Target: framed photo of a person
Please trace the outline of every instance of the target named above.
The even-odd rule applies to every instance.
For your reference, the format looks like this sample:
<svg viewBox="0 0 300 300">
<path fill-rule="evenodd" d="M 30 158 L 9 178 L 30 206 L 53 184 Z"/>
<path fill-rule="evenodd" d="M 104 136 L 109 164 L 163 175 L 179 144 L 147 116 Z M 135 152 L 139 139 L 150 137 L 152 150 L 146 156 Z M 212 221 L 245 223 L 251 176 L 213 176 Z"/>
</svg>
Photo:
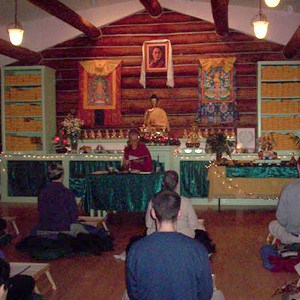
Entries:
<svg viewBox="0 0 300 300">
<path fill-rule="evenodd" d="M 145 42 L 144 44 L 145 50 L 144 48 L 146 67 L 146 72 L 165 72 L 167 71 L 168 63 L 168 44 L 167 42 L 157 43 L 149 43 Z"/>
<path fill-rule="evenodd" d="M 247 152 L 252 153 L 255 151 L 256 145 L 256 141 L 255 128 L 237 128 L 237 132 L 236 135 L 237 141 L 236 146 L 237 144 L 237 149 L 247 149 Z"/>
</svg>

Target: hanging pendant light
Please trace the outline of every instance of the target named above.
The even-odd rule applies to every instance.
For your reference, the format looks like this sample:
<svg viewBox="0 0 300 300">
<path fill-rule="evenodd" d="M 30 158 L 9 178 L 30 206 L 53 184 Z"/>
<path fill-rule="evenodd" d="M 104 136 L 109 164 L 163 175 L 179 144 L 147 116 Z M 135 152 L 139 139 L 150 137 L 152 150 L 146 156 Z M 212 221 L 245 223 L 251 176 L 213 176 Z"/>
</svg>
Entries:
<svg viewBox="0 0 300 300">
<path fill-rule="evenodd" d="M 278 6 L 278 5 L 280 2 L 280 0 L 265 0 L 266 5 L 269 7 L 273 8 L 277 6 Z"/>
<path fill-rule="evenodd" d="M 268 22 L 266 17 L 265 14 L 263 14 L 261 7 L 261 0 L 259 0 L 259 13 L 253 17 L 252 22 L 251 22 L 254 27 L 254 31 L 255 35 L 258 39 L 263 39 L 266 37 L 268 29 L 269 22 Z"/>
<path fill-rule="evenodd" d="M 17 0 L 15 0 L 15 21 L 9 26 L 8 30 L 10 41 L 13 45 L 18 46 L 22 43 L 24 31 L 21 25 L 17 20 Z"/>
</svg>

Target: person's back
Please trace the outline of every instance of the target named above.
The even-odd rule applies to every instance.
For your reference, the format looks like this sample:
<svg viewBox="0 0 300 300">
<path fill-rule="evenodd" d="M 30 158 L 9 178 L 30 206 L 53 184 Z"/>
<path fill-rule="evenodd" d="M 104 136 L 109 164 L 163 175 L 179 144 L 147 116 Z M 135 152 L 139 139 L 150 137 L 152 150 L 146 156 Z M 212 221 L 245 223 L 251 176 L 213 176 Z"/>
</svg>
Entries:
<svg viewBox="0 0 300 300">
<path fill-rule="evenodd" d="M 77 209 L 75 200 L 73 195 L 71 191 L 58 182 L 51 182 L 42 190 L 39 196 L 38 203 L 38 209 L 40 217 L 39 223 L 37 229 L 41 230 L 56 231 L 66 231 L 70 230 L 70 224 L 75 223 L 77 219 Z"/>
<path fill-rule="evenodd" d="M 72 223 L 76 223 L 78 214 L 75 198 L 72 192 L 62 184 L 64 172 L 62 166 L 56 164 L 48 165 L 47 175 L 51 182 L 47 184 L 45 188 L 41 191 L 38 198 L 38 202 L 39 222 L 36 227 L 37 230 L 44 231 L 70 231 L 70 226 Z"/>
<path fill-rule="evenodd" d="M 150 235 L 135 243 L 130 250 L 127 259 L 127 268 L 134 269 L 139 276 L 138 281 L 139 288 L 134 296 L 129 292 L 130 299 L 190 299 L 210 299 L 212 294 L 211 273 L 208 260 L 208 255 L 206 249 L 198 242 L 177 232 L 155 232 Z M 131 277 L 128 277 L 127 286 L 132 284 Z"/>
<path fill-rule="evenodd" d="M 279 205 L 276 214 L 276 216 L 281 225 L 285 226 L 288 232 L 300 235 L 300 180 L 291 183 L 286 186 L 283 191 L 281 197 Z"/>
<path fill-rule="evenodd" d="M 126 279 L 128 294 L 130 299 L 171 299 L 175 300 L 180 299 L 190 300 L 197 299 L 210 299 L 213 293 L 212 284 L 212 280 L 207 250 L 200 243 L 180 233 L 176 232 L 176 222 L 180 215 L 180 208 L 181 200 L 179 195 L 172 191 L 163 191 L 155 195 L 152 201 L 151 215 L 156 223 L 157 231 L 139 240 L 131 246 L 127 254 L 126 267 Z"/>
<path fill-rule="evenodd" d="M 276 213 L 277 220 L 271 221 L 269 225 L 269 232 L 275 237 L 285 244 L 300 243 L 300 195 L 300 179 L 285 186 L 281 194 Z"/>
</svg>

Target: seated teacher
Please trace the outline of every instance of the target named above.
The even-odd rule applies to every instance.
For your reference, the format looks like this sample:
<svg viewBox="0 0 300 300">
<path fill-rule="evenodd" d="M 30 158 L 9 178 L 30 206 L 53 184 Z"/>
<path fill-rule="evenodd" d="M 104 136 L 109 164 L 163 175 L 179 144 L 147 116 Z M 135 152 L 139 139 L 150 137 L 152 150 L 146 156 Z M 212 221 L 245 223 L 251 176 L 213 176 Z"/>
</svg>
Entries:
<svg viewBox="0 0 300 300">
<path fill-rule="evenodd" d="M 152 170 L 152 162 L 151 155 L 148 149 L 145 145 L 145 144 L 139 141 L 139 134 L 137 130 L 133 129 L 132 128 L 129 132 L 128 136 L 129 140 L 129 144 L 124 150 L 123 169 L 128 170 L 138 170 L 142 172 L 151 172 Z"/>
</svg>

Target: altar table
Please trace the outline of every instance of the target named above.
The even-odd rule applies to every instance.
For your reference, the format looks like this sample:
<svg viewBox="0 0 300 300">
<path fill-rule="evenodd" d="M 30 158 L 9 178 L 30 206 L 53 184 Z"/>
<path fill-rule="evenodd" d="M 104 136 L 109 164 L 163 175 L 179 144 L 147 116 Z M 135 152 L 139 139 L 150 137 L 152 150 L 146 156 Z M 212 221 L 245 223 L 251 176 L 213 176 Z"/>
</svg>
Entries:
<svg viewBox="0 0 300 300">
<path fill-rule="evenodd" d="M 161 187 L 163 174 L 157 173 L 153 173 L 151 174 L 107 174 L 95 175 L 91 174 L 86 177 L 85 182 L 85 195 L 83 201 L 84 210 L 88 213 L 91 209 L 100 210 L 117 211 L 140 212 L 145 212 L 149 202 L 154 195 L 161 190 Z"/>
<path fill-rule="evenodd" d="M 241 167 L 240 170 L 231 170 L 230 172 L 226 172 L 226 166 L 216 166 L 212 165 L 208 171 L 209 189 L 209 200 L 224 198 L 222 199 L 239 198 L 259 198 L 274 199 L 279 197 L 283 187 L 287 184 L 297 180 L 298 173 L 295 167 L 295 171 L 291 168 L 285 170 L 281 169 L 286 167 L 279 167 L 272 170 L 271 167 L 260 167 L 266 169 L 259 173 L 266 177 L 257 178 L 259 169 L 253 169 L 256 167 L 250 167 L 247 171 L 247 167 Z M 234 175 L 237 171 L 240 175 Z M 286 176 L 282 174 L 286 172 Z M 242 176 L 240 177 L 234 177 L 236 176 Z M 289 178 L 283 178 L 284 176 Z"/>
</svg>

